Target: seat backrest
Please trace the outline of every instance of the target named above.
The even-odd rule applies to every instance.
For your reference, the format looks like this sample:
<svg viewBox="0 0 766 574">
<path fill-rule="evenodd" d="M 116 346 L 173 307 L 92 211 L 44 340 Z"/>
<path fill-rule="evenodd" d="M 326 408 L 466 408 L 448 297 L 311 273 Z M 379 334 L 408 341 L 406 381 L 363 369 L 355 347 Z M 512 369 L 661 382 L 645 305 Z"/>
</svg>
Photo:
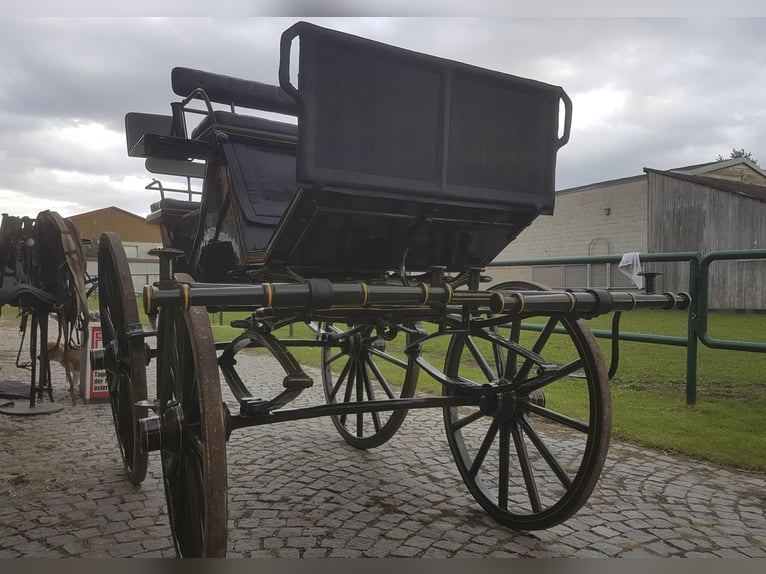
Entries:
<svg viewBox="0 0 766 574">
<path fill-rule="evenodd" d="M 296 178 L 299 190 L 260 260 L 267 266 L 272 262 L 289 266 L 307 275 L 337 273 L 342 275 L 375 274 L 393 269 L 422 270 L 435 265 L 458 271 L 487 264 L 540 214 L 553 212 L 556 152 L 569 138 L 571 103 L 560 87 L 417 53 L 301 22 L 284 32 L 281 45 L 280 86 L 297 101 L 299 132 L 296 163 Z M 295 37 L 300 39 L 298 87 L 292 86 L 290 70 L 291 47 Z M 559 135 L 559 116 L 563 101 L 564 129 Z"/>
<path fill-rule="evenodd" d="M 305 188 L 336 189 L 352 194 L 357 190 L 374 190 L 382 194 L 460 206 L 551 213 L 554 205 L 556 151 L 568 140 L 572 103 L 560 87 L 415 52 L 301 22 L 283 32 L 280 65 L 280 86 L 297 100 L 300 131 L 296 179 Z M 300 44 L 297 88 L 291 84 L 290 62 L 292 41 L 298 36 Z M 562 101 L 565 109 L 563 133 L 559 136 L 559 119 Z"/>
<path fill-rule="evenodd" d="M 171 70 L 171 83 L 174 93 L 183 97 L 190 97 L 197 89 L 202 89 L 209 101 L 229 105 L 296 116 L 296 103 L 293 97 L 278 86 L 190 68 L 176 67 Z"/>
</svg>

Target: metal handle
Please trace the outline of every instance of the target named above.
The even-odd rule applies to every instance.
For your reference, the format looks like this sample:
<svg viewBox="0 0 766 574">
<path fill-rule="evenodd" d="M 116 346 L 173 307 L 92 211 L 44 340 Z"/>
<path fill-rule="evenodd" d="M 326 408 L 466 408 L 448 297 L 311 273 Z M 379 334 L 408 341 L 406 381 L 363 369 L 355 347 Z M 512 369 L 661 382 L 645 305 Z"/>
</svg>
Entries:
<svg viewBox="0 0 766 574">
<path fill-rule="evenodd" d="M 283 32 L 280 43 L 280 50 L 279 79 L 280 87 L 297 101 L 299 97 L 299 91 L 290 83 L 290 55 L 293 39 L 299 35 L 301 23 L 299 22 Z"/>
<path fill-rule="evenodd" d="M 570 135 L 572 112 L 572 101 L 562 89 L 560 98 L 563 100 L 565 108 L 564 131 L 563 135 L 558 140 L 557 144 L 559 149 L 568 142 Z"/>
</svg>

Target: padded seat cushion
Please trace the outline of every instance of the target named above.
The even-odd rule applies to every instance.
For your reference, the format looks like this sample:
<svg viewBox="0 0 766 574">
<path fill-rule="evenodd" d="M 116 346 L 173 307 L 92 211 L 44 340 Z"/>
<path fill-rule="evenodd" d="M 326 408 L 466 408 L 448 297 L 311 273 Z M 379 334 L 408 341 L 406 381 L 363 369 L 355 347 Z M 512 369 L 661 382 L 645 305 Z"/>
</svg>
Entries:
<svg viewBox="0 0 766 574">
<path fill-rule="evenodd" d="M 297 143 L 297 125 L 265 119 L 260 117 L 240 114 L 220 110 L 213 113 L 216 128 L 226 132 L 241 133 L 245 135 L 275 137 L 281 141 Z M 191 131 L 191 138 L 196 139 L 202 139 L 208 136 L 213 124 L 213 118 L 208 115 Z"/>
</svg>

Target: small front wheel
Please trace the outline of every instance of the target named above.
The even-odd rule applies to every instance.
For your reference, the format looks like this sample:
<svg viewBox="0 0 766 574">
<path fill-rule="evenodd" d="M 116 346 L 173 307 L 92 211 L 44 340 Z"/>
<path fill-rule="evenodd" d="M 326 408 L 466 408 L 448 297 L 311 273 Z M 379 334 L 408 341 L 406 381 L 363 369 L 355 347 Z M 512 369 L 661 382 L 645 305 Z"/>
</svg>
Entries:
<svg viewBox="0 0 766 574">
<path fill-rule="evenodd" d="M 323 386 L 328 404 L 358 402 L 413 397 L 417 384 L 419 367 L 408 359 L 404 351 L 409 339 L 408 332 L 395 327 L 383 336 L 372 326 L 350 326 L 345 330 L 332 323 L 321 323 L 318 332 L 324 333 L 337 342 L 336 346 L 327 346 L 322 349 L 321 367 Z M 332 415 L 331 419 L 340 434 L 347 443 L 359 449 L 366 449 L 380 446 L 392 438 L 406 418 L 407 410 L 363 412 L 350 415 Z"/>
</svg>

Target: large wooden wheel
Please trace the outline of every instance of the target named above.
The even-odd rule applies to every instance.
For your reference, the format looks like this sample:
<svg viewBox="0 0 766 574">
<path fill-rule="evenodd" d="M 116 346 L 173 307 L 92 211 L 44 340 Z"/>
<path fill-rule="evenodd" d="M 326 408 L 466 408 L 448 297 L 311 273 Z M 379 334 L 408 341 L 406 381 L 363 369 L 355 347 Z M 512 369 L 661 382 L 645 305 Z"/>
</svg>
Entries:
<svg viewBox="0 0 766 574">
<path fill-rule="evenodd" d="M 326 347 L 322 348 L 321 365 L 323 386 L 327 404 L 358 402 L 413 397 L 420 369 L 414 363 L 409 368 L 404 349 L 409 339 L 408 333 L 394 326 L 383 334 L 370 325 L 351 326 L 344 330 L 332 323 L 321 323 L 319 331 L 338 338 L 340 347 Z M 380 446 L 394 436 L 406 417 L 407 410 L 393 411 L 364 412 L 348 415 L 331 415 L 332 421 L 339 433 L 348 444 L 361 450 Z"/>
<path fill-rule="evenodd" d="M 138 420 L 140 414 L 135 402 L 147 399 L 144 341 L 142 337 L 131 337 L 131 328 L 140 328 L 140 324 L 135 296 L 128 263 L 121 241 L 116 234 L 108 232 L 100 237 L 98 262 L 100 322 L 104 349 L 109 358 L 105 363 L 107 381 L 116 435 L 128 478 L 134 484 L 140 484 L 145 478 L 148 462 L 148 454 L 140 450 Z"/>
<path fill-rule="evenodd" d="M 588 499 L 599 478 L 607 453 L 611 427 L 611 408 L 607 374 L 602 355 L 594 337 L 583 321 L 562 315 L 537 315 L 515 318 L 506 325 L 473 330 L 466 334 L 455 334 L 450 342 L 445 362 L 445 373 L 471 387 L 486 385 L 503 388 L 503 393 L 486 392 L 478 407 L 451 407 L 444 410 L 447 438 L 461 476 L 475 499 L 499 523 L 518 530 L 544 529 L 560 523 L 574 514 Z M 495 287 L 501 290 L 536 290 L 542 286 L 524 282 L 509 282 Z M 541 330 L 531 333 L 521 329 L 522 318 L 542 325 Z M 445 384 L 445 394 L 450 395 L 466 392 L 459 387 Z"/>
<path fill-rule="evenodd" d="M 177 552 L 180 557 L 220 557 L 225 555 L 227 538 L 227 484 L 225 420 L 214 344 L 208 316 L 204 308 L 192 307 L 187 313 L 176 307 L 162 307 L 158 319 L 157 392 L 162 434 L 161 461 L 170 525 Z M 177 274 L 178 280 L 191 281 L 190 277 Z"/>
</svg>

